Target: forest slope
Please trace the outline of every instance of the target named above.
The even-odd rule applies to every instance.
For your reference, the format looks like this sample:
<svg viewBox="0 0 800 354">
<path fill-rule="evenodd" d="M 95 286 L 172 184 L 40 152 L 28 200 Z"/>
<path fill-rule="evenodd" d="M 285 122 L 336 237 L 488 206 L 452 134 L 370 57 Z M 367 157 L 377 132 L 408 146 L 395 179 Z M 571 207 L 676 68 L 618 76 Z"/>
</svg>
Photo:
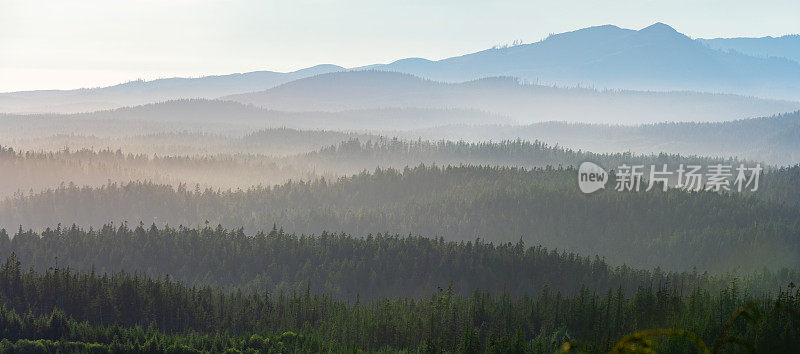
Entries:
<svg viewBox="0 0 800 354">
<path fill-rule="evenodd" d="M 58 223 L 99 226 L 111 221 L 150 224 L 201 225 L 205 222 L 231 227 L 242 227 L 248 232 L 269 230 L 275 222 L 290 232 L 318 234 L 324 230 L 345 232 L 360 236 L 382 232 L 419 235 L 450 240 L 473 240 L 477 238 L 498 242 L 519 241 L 591 255 L 604 256 L 611 264 L 650 268 L 658 266 L 671 270 L 707 270 L 723 272 L 735 268 L 749 270 L 798 266 L 800 220 L 797 206 L 762 201 L 752 196 L 722 195 L 711 192 L 689 193 L 675 190 L 626 193 L 606 190 L 588 196 L 580 193 L 576 186 L 577 172 L 572 168 L 523 170 L 514 168 L 466 167 L 418 167 L 402 170 L 382 169 L 332 181 L 291 182 L 274 187 L 232 191 L 190 190 L 146 183 L 114 184 L 98 188 L 64 187 L 27 197 L 17 197 L 0 204 L 0 223 L 7 228 L 52 226 Z"/>
</svg>

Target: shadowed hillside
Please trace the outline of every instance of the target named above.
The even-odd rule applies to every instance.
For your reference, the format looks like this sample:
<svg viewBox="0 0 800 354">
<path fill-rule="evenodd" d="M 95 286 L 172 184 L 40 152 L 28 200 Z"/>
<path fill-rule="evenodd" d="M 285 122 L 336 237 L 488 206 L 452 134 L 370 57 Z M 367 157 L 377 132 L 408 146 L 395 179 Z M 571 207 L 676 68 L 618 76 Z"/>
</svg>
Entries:
<svg viewBox="0 0 800 354">
<path fill-rule="evenodd" d="M 622 124 L 655 123 L 665 121 L 722 121 L 774 114 L 799 109 L 800 103 L 794 102 L 765 100 L 748 97 L 686 92 L 673 92 L 599 91 L 591 89 L 563 88 L 524 84 L 511 77 L 495 77 L 455 84 L 430 81 L 406 74 L 376 71 L 352 71 L 320 75 L 295 81 L 261 92 L 229 96 L 224 98 L 280 111 L 340 111 L 383 108 L 452 108 L 473 109 L 508 116 L 520 123 L 551 121 Z"/>
<path fill-rule="evenodd" d="M 473 126 L 459 125 L 397 133 L 397 135 L 412 138 L 478 141 L 512 139 L 539 140 L 550 144 L 588 151 L 608 153 L 631 151 L 644 154 L 665 152 L 716 157 L 734 157 L 778 165 L 793 165 L 800 162 L 800 111 L 774 116 L 714 123 L 680 122 L 670 122 L 632 126 L 555 122 L 540 123 L 524 126 Z"/>
<path fill-rule="evenodd" d="M 794 206 L 761 201 L 748 196 L 715 194 L 711 192 L 689 193 L 675 190 L 625 193 L 607 189 L 592 195 L 581 194 L 575 185 L 577 172 L 573 169 L 537 169 L 529 171 L 512 168 L 466 167 L 416 167 L 401 171 L 381 169 L 334 181 L 319 179 L 308 182 L 291 182 L 274 187 L 232 191 L 194 190 L 145 183 L 113 184 L 98 188 L 63 187 L 28 197 L 20 196 L 0 204 L 0 224 L 12 230 L 21 225 L 39 228 L 61 223 L 100 227 L 109 222 L 181 225 L 221 224 L 226 227 L 241 227 L 248 233 L 270 230 L 275 222 L 289 232 L 319 234 L 324 230 L 351 233 L 358 236 L 387 232 L 466 241 L 478 238 L 495 242 L 524 242 L 586 255 L 601 255 L 614 265 L 626 264 L 636 267 L 723 272 L 736 268 L 744 271 L 800 266 L 798 209 Z"/>
<path fill-rule="evenodd" d="M 454 124 L 508 124 L 514 121 L 505 116 L 483 112 L 473 109 L 461 109 L 449 107 L 437 108 L 381 108 L 359 109 L 337 112 L 285 112 L 227 101 L 194 99 L 173 101 L 87 113 L 63 115 L 57 114 L 42 114 L 22 115 L 0 114 L 0 139 L 19 139 L 64 134 L 85 134 L 90 131 L 94 135 L 102 137 L 121 137 L 135 135 L 148 135 L 181 131 L 216 133 L 241 136 L 264 128 L 285 128 L 320 130 L 359 131 L 404 130 Z"/>
</svg>

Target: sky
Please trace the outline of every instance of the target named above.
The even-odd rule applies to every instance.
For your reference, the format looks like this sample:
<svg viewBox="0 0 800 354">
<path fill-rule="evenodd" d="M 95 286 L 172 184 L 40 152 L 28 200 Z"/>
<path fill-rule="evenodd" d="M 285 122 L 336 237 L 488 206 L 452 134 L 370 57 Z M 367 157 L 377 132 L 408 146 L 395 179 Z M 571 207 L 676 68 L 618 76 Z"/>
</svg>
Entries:
<svg viewBox="0 0 800 354">
<path fill-rule="evenodd" d="M 407 57 L 438 59 L 465 54 L 518 40 L 527 43 L 539 41 L 548 35 L 597 25 L 612 24 L 625 28 L 639 29 L 656 22 L 663 22 L 694 38 L 779 36 L 800 33 L 800 1 L 794 0 L 668 0 L 392 0 L 263 0 L 257 1 L 235 0 L 103 0 L 81 1 L 0 0 L 0 92 L 42 89 L 65 89 L 106 86 L 138 79 L 149 80 L 166 77 L 190 77 L 262 70 L 286 72 L 325 63 L 351 67 L 388 62 Z"/>
</svg>

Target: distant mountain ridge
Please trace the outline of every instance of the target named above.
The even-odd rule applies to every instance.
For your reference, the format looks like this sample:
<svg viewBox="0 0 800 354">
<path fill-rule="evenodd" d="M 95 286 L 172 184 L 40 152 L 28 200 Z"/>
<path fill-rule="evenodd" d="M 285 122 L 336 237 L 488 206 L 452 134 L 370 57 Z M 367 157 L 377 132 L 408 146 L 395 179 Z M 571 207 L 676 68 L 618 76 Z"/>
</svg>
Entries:
<svg viewBox="0 0 800 354">
<path fill-rule="evenodd" d="M 0 112 L 9 113 L 80 113 L 180 99 L 197 98 L 211 99 L 226 95 L 264 90 L 298 79 L 331 72 L 346 70 L 342 67 L 326 64 L 286 73 L 267 71 L 261 71 L 194 78 L 170 78 L 147 81 L 138 80 L 107 87 L 72 90 L 49 90 L 0 93 Z"/>
<path fill-rule="evenodd" d="M 135 81 L 108 87 L 60 91 L 33 91 L 0 93 L 0 113 L 78 113 L 179 99 L 196 98 L 212 99 L 230 95 L 266 90 L 292 81 L 324 74 L 346 71 L 375 70 L 405 73 L 440 82 L 457 83 L 492 77 L 515 77 L 525 82 L 564 87 L 584 87 L 647 91 L 690 91 L 716 93 L 728 93 L 766 98 L 800 101 L 800 36 L 718 39 L 692 39 L 661 22 L 639 30 L 626 29 L 611 25 L 598 26 L 552 35 L 540 42 L 490 49 L 435 61 L 419 58 L 402 59 L 388 64 L 376 64 L 350 69 L 334 65 L 321 65 L 288 73 L 265 71 L 195 78 L 174 78 L 149 81 Z"/>
<path fill-rule="evenodd" d="M 0 142 L 23 138 L 43 137 L 60 134 L 83 134 L 88 131 L 97 136 L 108 137 L 188 131 L 241 135 L 268 128 L 322 129 L 343 131 L 370 130 L 401 130 L 455 124 L 514 124 L 508 117 L 475 110 L 426 108 L 388 108 L 349 110 L 338 112 L 285 112 L 227 101 L 199 99 L 183 99 L 86 113 L 66 114 L 0 114 Z"/>
<path fill-rule="evenodd" d="M 0 143 L 12 145 L 24 139 L 47 140 L 54 150 L 85 141 L 84 147 L 109 147 L 109 139 L 139 136 L 169 136 L 164 140 L 176 145 L 201 146 L 216 143 L 205 133 L 239 136 L 250 134 L 256 130 L 287 128 L 317 131 L 321 129 L 353 135 L 397 137 L 413 141 L 420 139 L 432 141 L 442 140 L 480 142 L 522 139 L 599 153 L 633 152 L 638 153 L 672 153 L 725 158 L 734 157 L 777 165 L 794 165 L 800 161 L 800 110 L 786 114 L 730 121 L 702 123 L 674 122 L 629 125 L 555 122 L 551 121 L 531 124 L 521 124 L 506 117 L 475 110 L 455 109 L 397 108 L 350 110 L 338 112 L 290 112 L 270 110 L 230 101 L 208 100 L 180 100 L 90 113 L 63 115 L 56 114 L 24 115 L 0 114 Z M 285 129 L 266 138 L 275 144 L 280 138 L 290 142 L 292 133 Z M 154 140 L 141 140 L 140 144 L 165 145 Z M 258 144 L 251 140 L 243 140 L 242 144 Z M 194 138 L 202 141 L 186 143 Z M 93 137 L 84 136 L 90 130 Z M 217 138 L 216 145 L 223 144 Z"/>
<path fill-rule="evenodd" d="M 399 135 L 414 139 L 434 139 L 480 141 L 500 141 L 510 139 L 537 140 L 554 145 L 598 153 L 634 152 L 647 154 L 678 153 L 686 156 L 731 157 L 781 166 L 791 166 L 800 162 L 800 111 L 772 116 L 713 123 L 673 122 L 627 126 L 600 124 L 546 122 L 520 126 L 468 126 L 464 125 L 441 127 L 405 132 Z"/>
<path fill-rule="evenodd" d="M 280 111 L 342 111 L 387 108 L 453 108 L 483 111 L 509 117 L 522 124 L 547 121 L 622 124 L 654 123 L 668 121 L 723 121 L 776 114 L 800 109 L 800 102 L 768 100 L 732 95 L 684 92 L 600 91 L 591 89 L 565 88 L 525 84 L 513 77 L 493 77 L 460 83 L 450 83 L 428 80 L 408 74 L 376 70 L 329 73 L 293 81 L 265 91 L 227 96 L 222 99 L 235 101 Z"/>
<path fill-rule="evenodd" d="M 389 64 L 368 66 L 370 69 L 403 72 L 438 81 L 457 82 L 492 76 L 512 76 L 531 82 L 557 85 L 639 90 L 720 92 L 795 100 L 800 100 L 800 63 L 785 58 L 757 57 L 729 51 L 720 51 L 680 33 L 666 24 L 657 23 L 637 31 L 610 25 L 599 26 L 553 35 L 540 42 L 486 50 L 461 56 L 434 61 L 415 59 L 404 59 Z"/>
<path fill-rule="evenodd" d="M 704 39 L 696 39 L 700 42 L 703 43 L 711 48 L 719 50 L 733 50 L 745 54 L 758 57 L 774 57 L 785 58 L 800 62 L 800 35 L 795 34 L 776 37 L 769 36 L 758 38 L 726 38 Z"/>
</svg>

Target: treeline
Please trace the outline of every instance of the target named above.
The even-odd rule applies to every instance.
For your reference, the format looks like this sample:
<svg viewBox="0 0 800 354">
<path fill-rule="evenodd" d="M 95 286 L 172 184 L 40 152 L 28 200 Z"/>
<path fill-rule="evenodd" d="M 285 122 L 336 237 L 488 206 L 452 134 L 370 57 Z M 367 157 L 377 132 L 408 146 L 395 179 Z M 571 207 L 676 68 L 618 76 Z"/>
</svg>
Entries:
<svg viewBox="0 0 800 354">
<path fill-rule="evenodd" d="M 176 185 L 182 183 L 227 189 L 244 188 L 255 185 L 266 185 L 284 182 L 291 179 L 309 179 L 316 176 L 308 170 L 290 165 L 269 157 L 256 155 L 227 155 L 223 154 L 211 156 L 167 156 L 125 153 L 120 150 L 103 149 L 99 150 L 84 149 L 72 150 L 66 149 L 50 152 L 17 151 L 13 149 L 0 146 L 0 171 L 4 171 L 0 180 L 0 199 L 16 194 L 30 194 L 65 184 L 100 186 L 112 181 L 124 183 L 137 180 Z"/>
<path fill-rule="evenodd" d="M 649 124 L 633 124 L 629 125 L 546 122 L 522 126 L 505 125 L 487 126 L 450 126 L 421 130 L 416 133 L 424 139 L 458 139 L 465 137 L 474 140 L 535 139 L 553 144 L 597 152 L 632 151 L 645 154 L 662 152 L 717 157 L 735 157 L 745 160 L 753 160 L 775 165 L 793 165 L 800 162 L 800 110 L 768 117 L 719 122 L 708 122 L 708 116 L 696 122 L 668 122 Z M 741 112 L 734 112 L 727 118 L 740 117 L 749 117 Z"/>
<path fill-rule="evenodd" d="M 0 145 L 0 170 L 4 172 L 0 185 L 0 198 L 17 193 L 37 192 L 63 184 L 100 186 L 108 182 L 151 181 L 156 183 L 177 185 L 181 183 L 216 189 L 232 189 L 283 183 L 289 180 L 307 180 L 322 176 L 334 178 L 380 167 L 402 168 L 421 164 L 447 166 L 465 164 L 519 167 L 576 166 L 585 161 L 594 161 L 610 168 L 626 163 L 676 164 L 681 163 L 704 164 L 717 163 L 725 160 L 667 154 L 653 155 L 638 155 L 630 153 L 600 154 L 572 150 L 535 141 L 531 142 L 519 140 L 483 143 L 414 141 L 322 131 L 300 131 L 288 129 L 273 129 L 260 131 L 238 138 L 207 134 L 159 134 L 111 140 L 97 140 L 72 136 L 52 137 L 38 145 L 64 144 L 52 151 L 21 151 Z M 98 150 L 86 147 L 103 141 L 125 146 L 136 153 L 106 148 Z M 78 149 L 69 149 L 68 144 L 84 146 Z"/>
<path fill-rule="evenodd" d="M 529 141 L 519 139 L 494 142 L 473 142 L 442 140 L 438 141 L 418 140 L 404 140 L 396 138 L 383 138 L 363 141 L 355 138 L 304 155 L 296 156 L 297 160 L 306 161 L 306 165 L 323 167 L 327 170 L 356 173 L 363 170 L 372 170 L 376 167 L 401 169 L 407 166 L 417 166 L 421 164 L 445 166 L 452 165 L 471 165 L 517 167 L 528 168 L 554 166 L 578 166 L 585 161 L 592 161 L 612 170 L 622 164 L 648 164 L 676 166 L 680 163 L 702 165 L 723 163 L 739 165 L 737 160 L 661 153 L 660 154 L 608 153 L 601 154 L 567 148 L 557 145 L 550 145 L 537 140 Z"/>
<path fill-rule="evenodd" d="M 15 311 L 0 308 L 0 325 L 3 329 L 0 344 L 0 353 L 115 353 L 126 352 L 149 353 L 218 353 L 222 352 L 277 353 L 297 353 L 340 352 L 348 349 L 334 342 L 323 342 L 313 338 L 308 338 L 289 332 L 268 336 L 256 334 L 249 336 L 235 336 L 222 333 L 206 334 L 195 332 L 168 334 L 159 331 L 153 326 L 145 328 L 139 326 L 123 327 L 116 324 L 104 326 L 77 321 L 67 316 L 63 311 L 56 309 L 49 314 L 35 315 L 29 312 L 21 315 Z"/>
<path fill-rule="evenodd" d="M 24 264 L 39 272 L 62 267 L 101 273 L 124 271 L 144 273 L 155 277 L 168 276 L 191 285 L 209 285 L 253 291 L 288 292 L 309 290 L 317 294 L 323 293 L 345 300 L 373 300 L 385 297 L 418 297 L 428 295 L 433 288 L 451 286 L 460 294 L 468 295 L 476 289 L 519 296 L 537 293 L 546 288 L 566 294 L 576 294 L 582 286 L 600 293 L 610 289 L 633 293 L 641 284 L 668 285 L 683 293 L 695 288 L 723 288 L 731 277 L 692 273 L 670 273 L 659 270 L 649 272 L 624 266 L 611 268 L 604 260 L 517 243 L 492 244 L 481 240 L 455 242 L 431 239 L 417 236 L 378 235 L 361 238 L 324 232 L 316 237 L 288 234 L 279 229 L 248 236 L 241 230 L 206 227 L 202 229 L 139 227 L 131 229 L 124 225 L 117 227 L 107 225 L 97 230 L 84 231 L 76 227 L 49 229 L 40 234 L 20 231 L 12 237 L 0 230 L 0 256 L 6 257 L 12 254 Z M 771 285 L 798 280 L 795 271 L 767 272 L 741 280 L 753 294 L 772 290 Z"/>
<path fill-rule="evenodd" d="M 7 139 L 13 141 L 14 149 L 24 151 L 61 151 L 66 148 L 72 151 L 113 147 L 127 153 L 166 156 L 205 156 L 223 154 L 248 154 L 270 156 L 287 156 L 311 152 L 352 139 L 359 139 L 364 141 L 377 140 L 380 136 L 367 134 L 320 130 L 300 130 L 285 128 L 271 128 L 258 130 L 241 135 L 230 135 L 192 131 L 160 132 L 138 135 L 115 137 L 106 137 L 82 134 L 60 134 L 35 137 Z"/>
<path fill-rule="evenodd" d="M 193 349 L 219 352 L 226 348 L 319 351 L 388 350 L 482 352 L 553 352 L 566 342 L 591 351 L 609 350 L 623 335 L 639 330 L 656 328 L 679 329 L 694 333 L 711 348 L 719 338 L 734 338 L 739 344 L 730 341 L 722 348 L 735 353 L 743 342 L 762 352 L 791 353 L 800 343 L 799 320 L 800 292 L 784 284 L 774 296 L 755 298 L 743 293 L 736 282 L 717 293 L 695 288 L 684 295 L 663 286 L 642 286 L 630 297 L 621 290 L 598 292 L 583 288 L 571 297 L 545 287 L 535 297 L 498 295 L 476 291 L 468 296 L 458 295 L 450 286 L 422 299 L 395 297 L 366 302 L 342 302 L 330 296 L 307 292 L 256 293 L 230 292 L 208 287 L 192 287 L 164 278 L 155 279 L 123 272 L 112 274 L 78 273 L 60 267 L 40 273 L 26 271 L 12 255 L 0 269 L 0 300 L 5 306 L 0 312 L 1 348 L 85 348 L 135 350 L 151 349 L 185 351 Z M 657 337 L 656 341 L 665 352 L 698 352 L 686 340 Z M 728 325 L 728 318 L 740 310 L 745 312 Z"/>
<path fill-rule="evenodd" d="M 495 167 L 420 167 L 401 170 L 379 169 L 330 182 L 325 179 L 232 191 L 203 190 L 146 183 L 109 184 L 99 188 L 62 187 L 29 197 L 19 196 L 0 204 L 0 224 L 12 231 L 21 225 L 40 229 L 60 223 L 99 226 L 109 222 L 139 224 L 202 226 L 206 223 L 244 229 L 249 234 L 271 229 L 274 224 L 282 225 L 289 233 L 318 234 L 325 230 L 363 236 L 380 233 L 421 235 L 427 237 L 471 241 L 477 238 L 501 243 L 518 241 L 588 255 L 605 256 L 609 264 L 651 269 L 658 266 L 668 270 L 692 270 L 725 272 L 736 268 L 744 271 L 800 266 L 800 219 L 797 207 L 759 200 L 750 196 L 727 195 L 708 192 L 688 193 L 677 190 L 621 193 L 607 189 L 587 197 L 576 188 L 577 172 L 571 168 L 522 169 Z"/>
</svg>

